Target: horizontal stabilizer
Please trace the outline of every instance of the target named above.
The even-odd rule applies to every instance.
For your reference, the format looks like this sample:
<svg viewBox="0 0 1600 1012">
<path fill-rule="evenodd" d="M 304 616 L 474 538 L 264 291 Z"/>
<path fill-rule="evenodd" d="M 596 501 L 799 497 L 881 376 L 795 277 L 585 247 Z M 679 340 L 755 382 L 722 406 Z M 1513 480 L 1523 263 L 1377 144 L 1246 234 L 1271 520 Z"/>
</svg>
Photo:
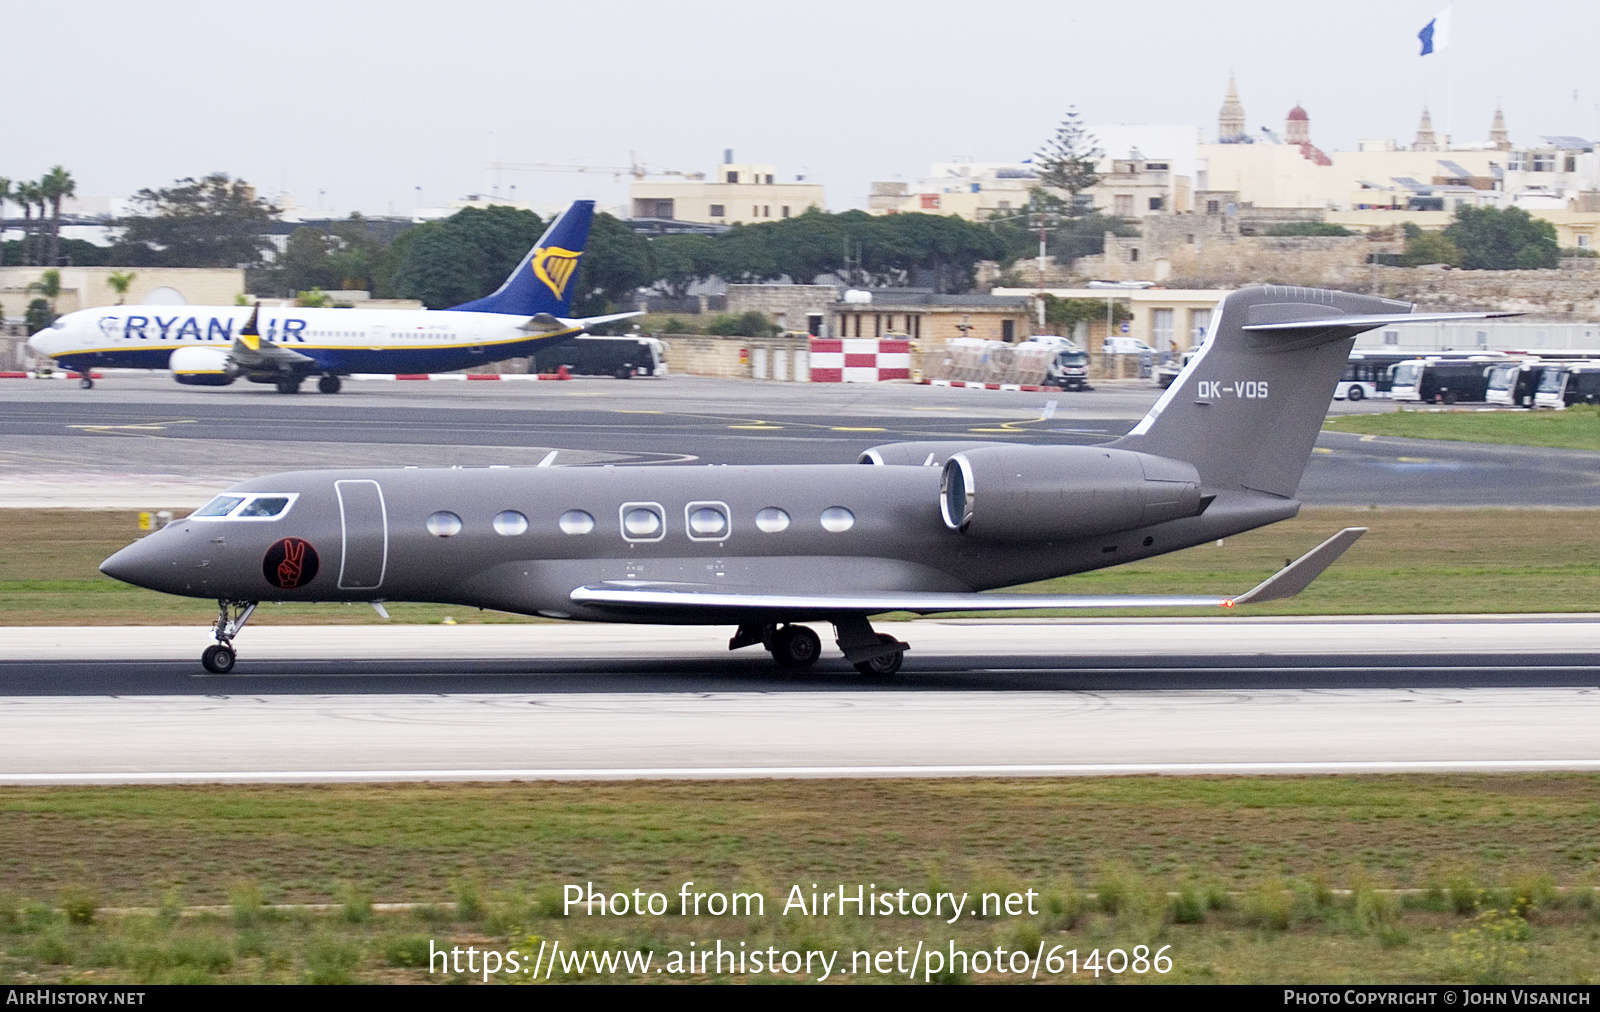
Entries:
<svg viewBox="0 0 1600 1012">
<path fill-rule="evenodd" d="M 1266 332 L 1303 333 L 1308 331 L 1331 330 L 1335 329 L 1354 334 L 1382 327 L 1403 324 L 1457 322 L 1524 315 L 1516 312 L 1463 312 L 1459 313 L 1431 313 L 1344 315 L 1314 319 L 1248 324 L 1242 327 L 1242 331 L 1255 333 Z"/>
<path fill-rule="evenodd" d="M 612 314 L 593 317 L 569 319 L 556 317 L 547 313 L 536 314 L 519 327 L 522 331 L 541 336 L 554 336 L 579 333 L 601 325 L 644 315 L 639 310 L 622 313 Z"/>
<path fill-rule="evenodd" d="M 761 614 L 792 617 L 882 613 L 898 611 L 926 614 L 945 612 L 1122 608 L 1224 607 L 1289 598 L 1301 592 L 1368 529 L 1348 527 L 1243 595 L 1236 597 L 1165 595 L 1006 595 L 982 593 L 869 592 L 853 594 L 802 594 L 760 589 L 733 591 L 708 588 L 704 585 L 648 581 L 612 581 L 578 588 L 569 595 L 574 603 L 621 611 L 693 613 L 698 612 Z"/>
</svg>

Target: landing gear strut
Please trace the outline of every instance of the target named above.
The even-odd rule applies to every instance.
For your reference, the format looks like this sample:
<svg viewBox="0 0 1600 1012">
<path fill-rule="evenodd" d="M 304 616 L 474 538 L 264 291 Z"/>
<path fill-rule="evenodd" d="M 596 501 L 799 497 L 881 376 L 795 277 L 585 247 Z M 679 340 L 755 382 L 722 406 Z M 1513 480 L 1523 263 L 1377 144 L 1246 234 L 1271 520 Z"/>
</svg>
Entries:
<svg viewBox="0 0 1600 1012">
<path fill-rule="evenodd" d="M 236 661 L 236 654 L 231 643 L 248 621 L 257 606 L 257 602 L 232 601 L 219 599 L 219 615 L 213 631 L 216 642 L 203 651 L 201 661 L 206 669 L 215 674 L 226 674 L 232 669 Z"/>
<path fill-rule="evenodd" d="M 832 619 L 840 649 L 859 673 L 873 677 L 890 677 L 900 669 L 908 644 L 886 634 L 877 633 L 865 617 L 857 615 Z M 766 648 L 780 667 L 790 669 L 807 668 L 816 663 L 821 651 L 821 640 L 814 631 L 804 625 L 750 622 L 740 625 L 728 644 L 731 651 L 759 643 Z"/>
<path fill-rule="evenodd" d="M 859 673 L 872 677 L 888 677 L 896 674 L 902 665 L 903 655 L 910 645 L 889 635 L 875 632 L 866 617 L 857 615 L 833 619 L 838 646 Z"/>
</svg>

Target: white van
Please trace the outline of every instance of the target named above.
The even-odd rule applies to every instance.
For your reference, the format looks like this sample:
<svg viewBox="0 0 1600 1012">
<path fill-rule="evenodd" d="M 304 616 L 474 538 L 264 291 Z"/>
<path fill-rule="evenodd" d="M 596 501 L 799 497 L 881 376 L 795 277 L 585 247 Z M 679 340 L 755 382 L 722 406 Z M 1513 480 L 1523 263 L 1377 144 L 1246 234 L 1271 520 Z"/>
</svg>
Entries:
<svg viewBox="0 0 1600 1012">
<path fill-rule="evenodd" d="M 1105 340 L 1102 351 L 1106 354 L 1156 354 L 1156 350 L 1142 339 L 1126 336 L 1118 336 L 1114 335 Z"/>
</svg>

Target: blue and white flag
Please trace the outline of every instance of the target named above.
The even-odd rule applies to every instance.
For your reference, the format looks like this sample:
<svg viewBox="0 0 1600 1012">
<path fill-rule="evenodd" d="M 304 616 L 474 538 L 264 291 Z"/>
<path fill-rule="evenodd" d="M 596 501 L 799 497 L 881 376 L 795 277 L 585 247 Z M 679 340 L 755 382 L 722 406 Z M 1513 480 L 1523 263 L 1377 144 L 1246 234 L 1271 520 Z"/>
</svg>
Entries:
<svg viewBox="0 0 1600 1012">
<path fill-rule="evenodd" d="M 1417 34 L 1422 46 L 1420 55 L 1425 56 L 1448 47 L 1450 38 L 1452 5 L 1448 5 L 1438 14 Z"/>
</svg>

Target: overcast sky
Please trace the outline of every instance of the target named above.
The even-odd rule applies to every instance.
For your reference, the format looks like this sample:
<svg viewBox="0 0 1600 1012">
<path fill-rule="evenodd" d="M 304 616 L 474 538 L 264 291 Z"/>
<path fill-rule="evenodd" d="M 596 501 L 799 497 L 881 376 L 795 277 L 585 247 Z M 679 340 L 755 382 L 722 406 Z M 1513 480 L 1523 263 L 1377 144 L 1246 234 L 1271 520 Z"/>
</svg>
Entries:
<svg viewBox="0 0 1600 1012">
<path fill-rule="evenodd" d="M 0 116 L 0 176 L 32 179 L 57 162 L 74 172 L 81 193 L 118 195 L 219 169 L 271 190 L 287 189 L 305 206 L 388 214 L 430 205 L 489 188 L 488 159 L 626 165 L 630 148 L 653 166 L 707 172 L 730 146 L 739 160 L 775 163 L 785 181 L 800 172 L 826 185 L 830 209 L 864 205 L 869 180 L 919 178 L 934 160 L 1018 160 L 1034 152 L 1073 103 L 1089 122 L 1193 123 L 1211 137 L 1232 66 L 1251 128 L 1278 128 L 1296 100 L 1309 110 L 1313 141 L 1331 151 L 1371 136 L 1410 141 L 1424 100 L 1433 106 L 1435 127 L 1465 141 L 1484 138 L 1497 98 L 1519 145 L 1546 133 L 1600 137 L 1600 81 L 1594 66 L 1600 2 L 1456 0 L 1451 49 L 1422 59 L 1415 33 L 1444 6 L 1442 0 L 1135 2 L 881 3 L 874 0 L 615 2 L 432 2 L 81 2 L 11 6 L 0 30 L 7 54 L 4 116 Z M 501 193 L 545 205 L 585 195 L 620 203 L 627 187 L 608 176 L 505 174 Z"/>
</svg>

